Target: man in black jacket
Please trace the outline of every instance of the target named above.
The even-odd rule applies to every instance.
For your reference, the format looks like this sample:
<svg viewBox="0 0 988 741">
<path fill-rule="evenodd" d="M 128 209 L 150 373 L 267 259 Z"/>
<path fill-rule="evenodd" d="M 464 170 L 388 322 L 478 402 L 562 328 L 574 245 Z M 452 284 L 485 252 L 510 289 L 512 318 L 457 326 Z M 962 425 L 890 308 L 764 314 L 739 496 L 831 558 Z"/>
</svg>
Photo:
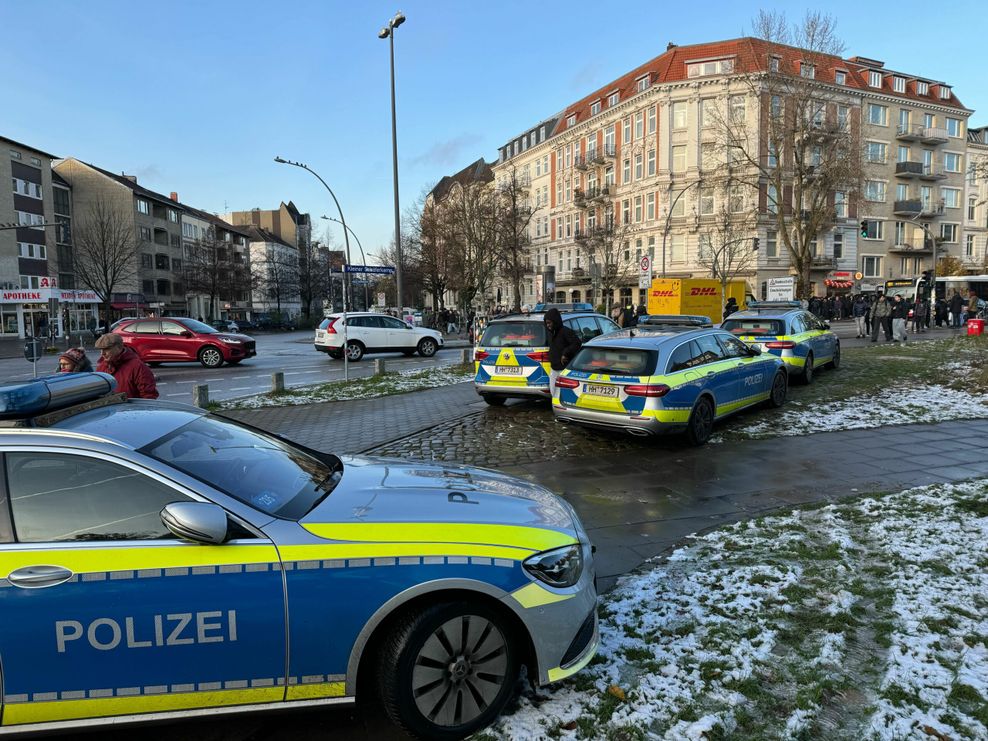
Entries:
<svg viewBox="0 0 988 741">
<path fill-rule="evenodd" d="M 552 308 L 546 314 L 544 319 L 548 336 L 550 371 L 550 391 L 554 390 L 555 381 L 559 374 L 575 356 L 581 346 L 581 341 L 575 332 L 564 325 L 559 309 Z"/>
</svg>

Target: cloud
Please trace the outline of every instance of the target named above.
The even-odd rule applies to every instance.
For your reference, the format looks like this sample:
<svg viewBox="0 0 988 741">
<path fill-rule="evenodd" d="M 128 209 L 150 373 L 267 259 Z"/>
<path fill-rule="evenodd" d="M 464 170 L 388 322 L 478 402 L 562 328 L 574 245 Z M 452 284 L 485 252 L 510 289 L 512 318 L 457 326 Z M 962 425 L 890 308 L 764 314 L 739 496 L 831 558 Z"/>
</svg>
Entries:
<svg viewBox="0 0 988 741">
<path fill-rule="evenodd" d="M 464 156 L 464 150 L 477 144 L 482 140 L 478 134 L 463 134 L 447 140 L 434 143 L 429 149 L 411 159 L 410 163 L 414 166 L 424 165 L 453 166 L 461 167 L 468 163 L 463 162 Z M 473 159 L 482 156 L 478 154 Z"/>
</svg>

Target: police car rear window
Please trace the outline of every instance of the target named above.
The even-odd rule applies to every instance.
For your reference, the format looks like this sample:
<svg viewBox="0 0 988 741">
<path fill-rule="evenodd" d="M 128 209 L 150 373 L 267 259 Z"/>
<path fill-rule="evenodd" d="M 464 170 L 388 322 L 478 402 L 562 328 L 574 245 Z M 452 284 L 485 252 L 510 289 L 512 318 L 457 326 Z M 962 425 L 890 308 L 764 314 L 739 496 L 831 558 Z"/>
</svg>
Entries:
<svg viewBox="0 0 988 741">
<path fill-rule="evenodd" d="M 655 366 L 656 352 L 647 350 L 599 347 L 588 347 L 581 349 L 568 367 L 571 370 L 594 373 L 605 373 L 617 375 L 632 376 L 651 375 Z"/>
<path fill-rule="evenodd" d="M 766 335 L 771 336 L 785 335 L 784 321 L 777 319 L 745 318 L 738 319 L 727 319 L 721 327 L 735 335 L 752 336 Z"/>
<path fill-rule="evenodd" d="M 507 347 L 543 347 L 547 345 L 547 337 L 544 323 L 536 321 L 526 321 L 522 322 L 498 322 L 490 324 L 485 330 L 480 342 L 480 346 Z"/>
</svg>

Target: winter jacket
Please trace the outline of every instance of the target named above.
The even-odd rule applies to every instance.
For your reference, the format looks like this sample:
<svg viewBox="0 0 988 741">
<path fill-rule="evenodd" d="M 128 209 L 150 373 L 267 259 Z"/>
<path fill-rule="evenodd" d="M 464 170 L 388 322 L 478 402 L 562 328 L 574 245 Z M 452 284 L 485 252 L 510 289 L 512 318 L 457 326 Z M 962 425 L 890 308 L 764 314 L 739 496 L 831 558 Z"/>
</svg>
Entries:
<svg viewBox="0 0 988 741">
<path fill-rule="evenodd" d="M 552 324 L 551 329 L 547 328 L 549 336 L 549 358 L 551 369 L 558 371 L 564 370 L 569 362 L 575 357 L 581 346 L 581 341 L 575 332 L 564 325 L 559 309 L 549 309 L 544 318 Z"/>
<path fill-rule="evenodd" d="M 909 312 L 909 305 L 904 301 L 895 301 L 891 308 L 891 317 L 894 319 L 907 319 Z"/>
<path fill-rule="evenodd" d="M 889 317 L 891 313 L 891 308 L 886 299 L 883 297 L 877 299 L 875 303 L 872 307 L 872 318 L 880 320 Z"/>
<path fill-rule="evenodd" d="M 154 377 L 150 369 L 131 348 L 125 346 L 121 353 L 111 362 L 101 358 L 97 366 L 97 371 L 112 374 L 116 381 L 116 391 L 125 393 L 128 398 L 155 399 L 159 396 L 156 386 Z"/>
<path fill-rule="evenodd" d="M 866 302 L 862 300 L 863 301 L 858 301 L 853 304 L 853 309 L 852 309 L 854 317 L 862 317 L 868 315 L 868 306 Z"/>
</svg>

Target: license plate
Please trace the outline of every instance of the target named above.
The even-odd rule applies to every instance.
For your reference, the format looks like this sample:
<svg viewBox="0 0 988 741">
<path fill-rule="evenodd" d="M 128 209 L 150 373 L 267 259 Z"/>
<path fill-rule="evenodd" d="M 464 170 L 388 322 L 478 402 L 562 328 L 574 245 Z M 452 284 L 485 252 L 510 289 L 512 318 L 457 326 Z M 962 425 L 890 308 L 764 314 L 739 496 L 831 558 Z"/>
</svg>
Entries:
<svg viewBox="0 0 988 741">
<path fill-rule="evenodd" d="M 495 375 L 523 375 L 523 368 L 520 366 L 495 366 Z"/>
<path fill-rule="evenodd" d="M 584 384 L 584 393 L 587 394 L 611 398 L 618 398 L 618 387 L 609 385 L 589 384 Z"/>
</svg>

